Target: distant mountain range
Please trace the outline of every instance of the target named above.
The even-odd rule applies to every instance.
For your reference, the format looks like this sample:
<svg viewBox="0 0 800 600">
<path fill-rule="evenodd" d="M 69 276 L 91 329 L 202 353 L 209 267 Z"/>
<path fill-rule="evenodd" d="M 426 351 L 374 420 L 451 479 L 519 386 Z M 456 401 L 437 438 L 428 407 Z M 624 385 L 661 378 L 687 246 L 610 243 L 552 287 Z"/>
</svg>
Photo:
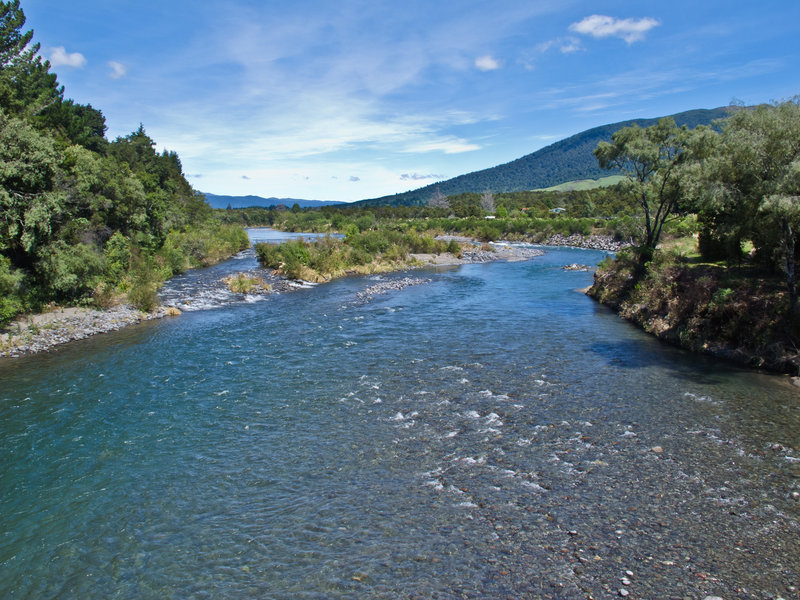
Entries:
<svg viewBox="0 0 800 600">
<path fill-rule="evenodd" d="M 488 190 L 495 193 L 530 190 L 550 187 L 567 182 L 584 179 L 599 179 L 614 173 L 600 168 L 593 152 L 600 141 L 610 141 L 613 133 L 624 127 L 635 124 L 645 127 L 655 124 L 659 118 L 635 119 L 601 126 L 579 133 L 515 160 L 495 167 L 459 176 L 414 190 L 389 196 L 358 201 L 352 204 L 373 206 L 424 205 L 433 196 L 439 193 L 446 196 L 469 192 L 482 192 Z M 692 129 L 698 125 L 710 125 L 716 120 L 728 116 L 728 108 L 698 109 L 671 115 L 679 126 L 685 125 Z"/>
<path fill-rule="evenodd" d="M 294 204 L 298 204 L 301 208 L 314 207 L 318 207 L 329 205 L 342 204 L 342 202 L 330 201 L 309 200 L 289 198 L 280 198 L 274 197 L 266 198 L 254 195 L 240 196 L 218 195 L 208 193 L 204 193 L 205 197 L 212 208 L 219 208 L 223 209 L 230 208 L 265 207 L 283 205 L 290 209 Z"/>
</svg>

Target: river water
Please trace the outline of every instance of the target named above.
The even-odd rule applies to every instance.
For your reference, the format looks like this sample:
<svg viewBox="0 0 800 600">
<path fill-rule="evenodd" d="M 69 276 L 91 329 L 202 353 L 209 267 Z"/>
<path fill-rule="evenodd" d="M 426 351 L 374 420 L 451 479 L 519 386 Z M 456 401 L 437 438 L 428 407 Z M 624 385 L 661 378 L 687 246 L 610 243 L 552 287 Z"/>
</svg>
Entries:
<svg viewBox="0 0 800 600">
<path fill-rule="evenodd" d="M 599 262 L 601 252 L 562 248 L 526 262 L 471 265 L 411 274 L 431 281 L 363 299 L 356 294 L 379 281 L 410 274 L 350 278 L 253 299 L 239 296 L 218 299 L 183 315 L 72 343 L 53 353 L 0 361 L 0 598 L 314 598 L 706 598 L 797 598 L 800 572 L 800 393 L 783 378 L 750 372 L 663 346 L 575 290 L 591 283 L 591 273 L 562 270 L 565 264 Z M 205 290 L 226 273 L 258 269 L 251 251 L 212 269 L 190 273 L 166 286 L 165 295 Z"/>
</svg>

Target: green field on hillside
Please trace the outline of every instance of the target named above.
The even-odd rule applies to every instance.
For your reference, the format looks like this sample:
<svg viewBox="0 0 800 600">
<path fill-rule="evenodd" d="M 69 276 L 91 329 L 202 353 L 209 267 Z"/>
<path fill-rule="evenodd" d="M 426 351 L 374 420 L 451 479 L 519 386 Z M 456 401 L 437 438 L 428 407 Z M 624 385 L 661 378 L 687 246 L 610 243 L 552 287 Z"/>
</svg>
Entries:
<svg viewBox="0 0 800 600">
<path fill-rule="evenodd" d="M 532 191 L 558 191 L 562 192 L 575 191 L 582 191 L 604 187 L 609 187 L 618 184 L 626 178 L 620 175 L 613 175 L 597 179 L 581 179 L 567 182 L 557 185 L 544 188 L 540 188 Z"/>
</svg>

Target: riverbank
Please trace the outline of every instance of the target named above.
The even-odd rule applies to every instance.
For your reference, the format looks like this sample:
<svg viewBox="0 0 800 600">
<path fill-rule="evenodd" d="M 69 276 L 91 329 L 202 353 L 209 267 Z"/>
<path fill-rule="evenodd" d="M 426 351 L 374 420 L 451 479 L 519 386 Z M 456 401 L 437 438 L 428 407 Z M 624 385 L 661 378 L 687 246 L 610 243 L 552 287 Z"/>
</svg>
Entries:
<svg viewBox="0 0 800 600">
<path fill-rule="evenodd" d="M 744 366 L 797 376 L 800 375 L 800 355 L 797 344 L 800 332 L 800 324 L 788 314 L 788 295 L 781 280 L 752 273 L 745 267 L 733 269 L 711 265 L 696 265 L 683 263 L 671 255 L 660 252 L 648 265 L 646 274 L 636 282 L 634 276 L 636 265 L 631 257 L 618 255 L 618 260 L 603 262 L 595 273 L 593 284 L 586 292 L 589 296 L 611 308 L 622 317 L 666 343 L 694 352 L 715 356 Z"/>
<path fill-rule="evenodd" d="M 163 317 L 171 313 L 167 307 L 160 307 L 152 312 L 143 312 L 129 305 L 122 305 L 111 308 L 101 309 L 78 307 L 69 307 L 59 308 L 43 313 L 20 317 L 0 331 L 0 357 L 15 357 L 49 350 L 66 343 L 99 334 L 118 330 L 127 326 Z"/>
</svg>

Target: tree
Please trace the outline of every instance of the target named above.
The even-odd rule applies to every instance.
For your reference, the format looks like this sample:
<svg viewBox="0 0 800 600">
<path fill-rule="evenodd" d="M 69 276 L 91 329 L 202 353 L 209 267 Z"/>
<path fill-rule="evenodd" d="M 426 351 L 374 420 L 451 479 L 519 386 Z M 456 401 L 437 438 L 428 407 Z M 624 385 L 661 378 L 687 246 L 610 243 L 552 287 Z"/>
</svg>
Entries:
<svg viewBox="0 0 800 600">
<path fill-rule="evenodd" d="M 702 220 L 710 230 L 708 235 L 727 242 L 732 252 L 738 253 L 742 242 L 750 239 L 764 264 L 781 264 L 784 272 L 792 310 L 796 310 L 797 300 L 795 266 L 798 248 L 797 239 L 800 232 L 800 126 L 800 96 L 783 103 L 738 109 L 727 121 L 714 148 L 701 164 L 698 200 Z"/>
<path fill-rule="evenodd" d="M 493 213 L 495 210 L 495 198 L 492 192 L 487 189 L 482 195 L 480 201 L 481 207 L 485 212 L 489 213 Z"/>
<path fill-rule="evenodd" d="M 5 117 L 0 110 L 0 252 L 9 257 L 14 266 L 28 269 L 33 265 L 37 249 L 49 242 L 58 224 L 63 208 L 63 193 L 57 190 L 56 182 L 60 175 L 58 156 L 52 139 L 38 133 L 21 119 Z"/>
<path fill-rule="evenodd" d="M 434 208 L 441 208 L 450 209 L 450 203 L 447 197 L 442 193 L 438 187 L 437 187 L 432 195 L 429 199 L 427 203 L 429 207 Z"/>
<path fill-rule="evenodd" d="M 663 118 L 655 125 L 642 129 L 636 125 L 623 128 L 613 134 L 611 143 L 601 141 L 593 153 L 603 169 L 620 169 L 626 177 L 626 185 L 621 189 L 641 206 L 644 214 L 644 233 L 642 259 L 647 261 L 657 246 L 665 223 L 672 218 L 681 195 L 681 178 L 680 167 L 688 158 L 690 133 L 686 125 L 679 129 L 672 118 Z"/>
<path fill-rule="evenodd" d="M 26 20 L 18 0 L 10 2 L 0 2 L 0 108 L 11 114 L 37 115 L 44 109 L 62 97 L 63 89 L 58 87 L 56 75 L 49 73 L 49 62 L 43 61 L 38 54 L 40 47 L 39 43 L 31 44 L 33 31 L 21 32 Z"/>
</svg>

